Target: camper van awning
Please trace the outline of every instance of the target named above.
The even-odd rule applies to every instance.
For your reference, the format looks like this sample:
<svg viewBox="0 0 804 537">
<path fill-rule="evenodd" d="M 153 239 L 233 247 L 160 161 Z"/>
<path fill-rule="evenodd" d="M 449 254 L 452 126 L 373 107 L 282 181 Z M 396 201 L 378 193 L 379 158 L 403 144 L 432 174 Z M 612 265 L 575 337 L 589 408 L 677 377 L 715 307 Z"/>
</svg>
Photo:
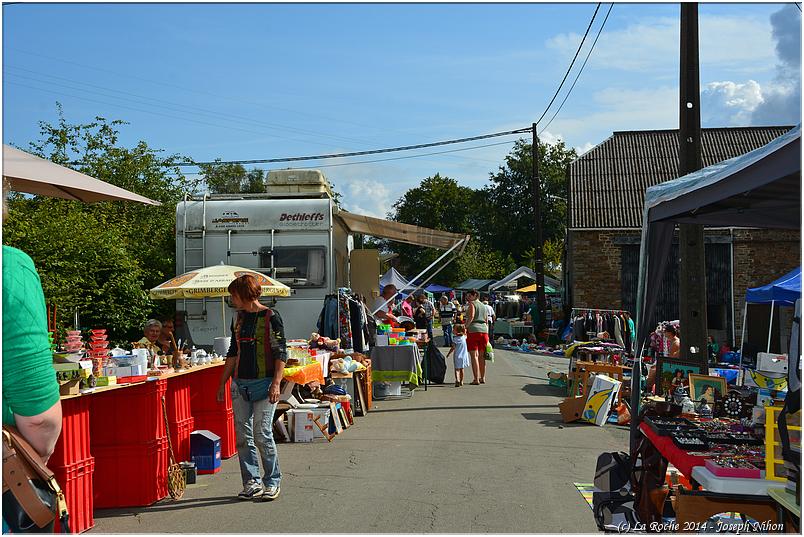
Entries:
<svg viewBox="0 0 804 537">
<path fill-rule="evenodd" d="M 459 242 L 469 238 L 464 235 L 406 224 L 352 213 L 340 209 L 337 215 L 351 232 L 421 246 L 447 250 Z"/>
</svg>

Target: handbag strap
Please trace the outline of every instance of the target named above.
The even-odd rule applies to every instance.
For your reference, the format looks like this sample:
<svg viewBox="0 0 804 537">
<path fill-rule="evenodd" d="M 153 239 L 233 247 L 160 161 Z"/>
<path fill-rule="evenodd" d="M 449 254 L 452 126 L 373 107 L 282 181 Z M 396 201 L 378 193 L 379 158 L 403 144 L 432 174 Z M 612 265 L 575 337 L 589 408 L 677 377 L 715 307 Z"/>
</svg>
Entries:
<svg viewBox="0 0 804 537">
<path fill-rule="evenodd" d="M 51 486 L 55 485 L 60 513 L 62 508 L 63 495 L 51 472 L 41 461 L 36 454 L 36 461 L 27 450 L 33 450 L 29 443 L 11 427 L 3 425 L 3 491 L 10 490 L 13 495 L 33 522 L 41 528 L 47 525 L 55 518 L 55 514 L 43 501 L 30 483 L 30 479 L 41 478 Z M 63 511 L 66 515 L 66 503 Z"/>
</svg>

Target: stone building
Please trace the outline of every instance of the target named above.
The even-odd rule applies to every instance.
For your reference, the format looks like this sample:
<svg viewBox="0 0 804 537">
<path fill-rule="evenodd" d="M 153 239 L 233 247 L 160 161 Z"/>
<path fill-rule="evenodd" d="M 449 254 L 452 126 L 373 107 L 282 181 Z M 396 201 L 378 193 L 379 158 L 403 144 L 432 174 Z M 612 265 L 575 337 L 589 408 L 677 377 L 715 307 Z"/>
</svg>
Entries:
<svg viewBox="0 0 804 537">
<path fill-rule="evenodd" d="M 564 277 L 568 300 L 572 307 L 627 310 L 635 313 L 642 217 L 646 188 L 678 177 L 678 130 L 654 130 L 618 132 L 571 163 L 567 171 L 569 197 L 565 271 Z M 720 342 L 734 342 L 740 335 L 745 289 L 766 284 L 800 265 L 800 231 L 730 228 L 706 229 L 707 313 L 709 330 Z M 704 167 L 759 148 L 792 128 L 788 126 L 702 129 L 702 154 Z M 678 319 L 678 259 L 676 242 L 662 287 L 654 321 Z M 763 315 L 760 307 L 749 318 L 750 333 L 767 333 L 769 310 Z"/>
</svg>

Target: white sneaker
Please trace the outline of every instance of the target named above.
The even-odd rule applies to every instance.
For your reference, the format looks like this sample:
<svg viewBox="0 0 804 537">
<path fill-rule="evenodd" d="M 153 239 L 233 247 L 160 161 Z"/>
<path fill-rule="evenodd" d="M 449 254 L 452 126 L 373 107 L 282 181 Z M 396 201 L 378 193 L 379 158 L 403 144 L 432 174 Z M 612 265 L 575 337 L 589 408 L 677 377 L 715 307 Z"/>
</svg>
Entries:
<svg viewBox="0 0 804 537">
<path fill-rule="evenodd" d="M 262 496 L 264 492 L 264 488 L 260 483 L 256 481 L 252 481 L 247 484 L 242 491 L 238 494 L 238 498 L 242 500 L 252 500 Z"/>
<path fill-rule="evenodd" d="M 263 494 L 259 497 L 260 501 L 270 501 L 274 500 L 279 497 L 280 489 L 279 485 L 273 485 L 265 488 Z"/>
</svg>

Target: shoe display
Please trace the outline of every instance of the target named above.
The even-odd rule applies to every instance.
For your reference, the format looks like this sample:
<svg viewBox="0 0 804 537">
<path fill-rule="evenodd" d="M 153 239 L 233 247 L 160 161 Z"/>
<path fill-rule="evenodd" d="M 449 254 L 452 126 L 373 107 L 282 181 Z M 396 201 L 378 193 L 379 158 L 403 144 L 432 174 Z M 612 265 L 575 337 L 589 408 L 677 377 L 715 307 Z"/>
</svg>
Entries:
<svg viewBox="0 0 804 537">
<path fill-rule="evenodd" d="M 248 483 L 244 488 L 238 495 L 238 498 L 242 500 L 251 500 L 259 497 L 263 495 L 264 489 L 259 482 L 254 481 Z"/>
</svg>

